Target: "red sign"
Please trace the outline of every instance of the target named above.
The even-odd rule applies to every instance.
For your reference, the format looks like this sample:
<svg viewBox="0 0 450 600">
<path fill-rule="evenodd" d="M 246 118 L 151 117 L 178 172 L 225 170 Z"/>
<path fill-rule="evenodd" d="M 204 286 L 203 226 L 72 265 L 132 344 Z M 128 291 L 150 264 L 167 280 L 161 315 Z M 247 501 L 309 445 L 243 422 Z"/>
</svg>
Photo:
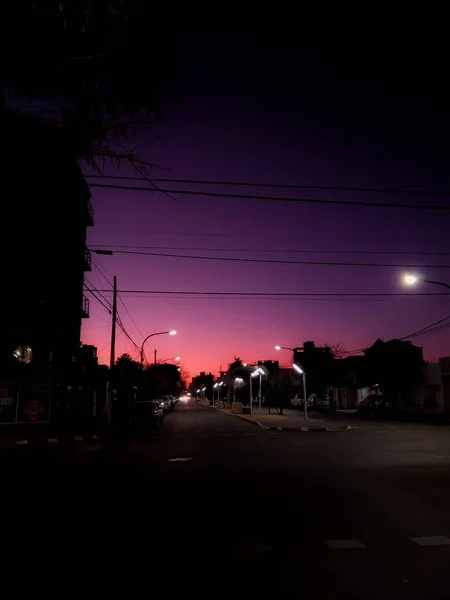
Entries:
<svg viewBox="0 0 450 600">
<path fill-rule="evenodd" d="M 42 417 L 45 410 L 41 403 L 37 399 L 33 399 L 25 406 L 24 411 L 26 415 L 30 420 L 35 421 Z"/>
</svg>

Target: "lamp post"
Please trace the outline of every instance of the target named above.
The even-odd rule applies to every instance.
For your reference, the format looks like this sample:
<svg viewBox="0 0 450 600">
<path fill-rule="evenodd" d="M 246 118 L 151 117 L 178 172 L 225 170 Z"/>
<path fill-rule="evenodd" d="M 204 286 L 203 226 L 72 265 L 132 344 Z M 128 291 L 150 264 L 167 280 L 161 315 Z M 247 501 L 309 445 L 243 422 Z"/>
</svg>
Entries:
<svg viewBox="0 0 450 600">
<path fill-rule="evenodd" d="M 425 279 L 413 274 L 404 274 L 403 277 L 403 281 L 406 285 L 410 286 L 414 286 L 417 282 L 422 282 L 434 285 L 438 285 L 445 288 L 450 289 L 450 284 L 443 282 Z"/>
<path fill-rule="evenodd" d="M 142 368 L 144 360 L 144 346 L 148 339 L 152 337 L 160 335 L 166 335 L 164 334 L 171 335 L 171 336 L 176 335 L 177 332 L 174 330 L 169 330 L 171 331 L 166 331 L 153 333 L 149 334 L 143 341 L 141 345 L 140 356 L 140 360 L 141 368 Z M 156 365 L 156 350 L 155 348 L 154 355 L 154 361 Z"/>
<path fill-rule="evenodd" d="M 219 389 L 219 384 L 217 381 L 213 386 L 213 406 L 215 402 L 214 394 L 214 390 L 217 390 L 217 398 L 219 402 L 219 394 L 218 387 Z"/>
<path fill-rule="evenodd" d="M 261 412 L 262 404 L 262 376 L 266 374 L 265 373 L 261 367 L 258 367 L 250 376 L 255 377 L 259 375 L 259 392 L 258 397 L 259 395 L 259 399 L 258 406 L 259 404 L 259 409 Z"/>
<path fill-rule="evenodd" d="M 305 419 L 306 421 L 308 417 L 307 414 L 307 407 L 306 386 L 306 378 L 304 370 L 298 365 L 295 363 L 293 363 L 292 368 L 298 373 L 302 375 L 303 383 L 304 406 L 304 413 Z"/>
<path fill-rule="evenodd" d="M 173 361 L 178 362 L 182 359 L 181 358 L 180 356 L 176 356 L 178 357 L 173 357 L 165 359 L 158 364 L 165 364 L 169 362 L 169 361 Z"/>
</svg>

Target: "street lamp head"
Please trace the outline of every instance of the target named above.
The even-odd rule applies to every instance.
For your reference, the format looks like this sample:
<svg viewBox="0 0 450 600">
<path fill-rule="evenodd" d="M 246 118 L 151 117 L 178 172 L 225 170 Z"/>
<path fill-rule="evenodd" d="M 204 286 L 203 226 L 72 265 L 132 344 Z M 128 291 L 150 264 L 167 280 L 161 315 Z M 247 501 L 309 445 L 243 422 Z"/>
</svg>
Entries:
<svg viewBox="0 0 450 600">
<path fill-rule="evenodd" d="M 220 387 L 225 385 L 223 381 L 222 381 L 218 384 L 219 386 Z"/>
<path fill-rule="evenodd" d="M 403 277 L 403 279 L 404 283 L 408 285 L 412 285 L 416 284 L 419 278 L 415 275 L 411 274 L 405 274 Z"/>
<path fill-rule="evenodd" d="M 251 377 L 254 377 L 259 376 L 259 370 L 257 370 L 251 373 Z"/>
<path fill-rule="evenodd" d="M 243 367 L 247 367 L 247 363 L 245 361 L 243 364 Z"/>
<path fill-rule="evenodd" d="M 171 330 L 170 332 L 169 330 L 169 335 L 173 336 L 177 334 L 176 330 Z"/>
<path fill-rule="evenodd" d="M 265 374 L 265 372 L 260 366 L 256 371 L 255 373 L 260 374 L 258 375 L 264 376 Z"/>
<path fill-rule="evenodd" d="M 295 371 L 296 371 L 300 374 L 304 374 L 303 368 L 302 370 L 301 367 L 295 363 L 294 362 L 292 366 Z"/>
<path fill-rule="evenodd" d="M 278 351 L 282 350 L 281 349 L 281 346 L 279 345 L 275 345 L 275 349 Z"/>
<path fill-rule="evenodd" d="M 216 383 L 214 383 L 213 388 L 216 389 L 217 389 L 219 385 L 216 381 Z"/>
<path fill-rule="evenodd" d="M 174 358 L 175 362 L 179 362 L 181 358 L 182 357 L 178 356 Z"/>
</svg>

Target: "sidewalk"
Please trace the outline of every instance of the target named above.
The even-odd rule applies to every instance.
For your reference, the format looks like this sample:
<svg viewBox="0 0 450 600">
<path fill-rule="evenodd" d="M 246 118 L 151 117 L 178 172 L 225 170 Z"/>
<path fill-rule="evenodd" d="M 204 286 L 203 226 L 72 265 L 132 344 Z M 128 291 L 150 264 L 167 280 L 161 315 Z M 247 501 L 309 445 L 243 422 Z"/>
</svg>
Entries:
<svg viewBox="0 0 450 600">
<path fill-rule="evenodd" d="M 96 442 L 105 437 L 104 427 L 97 425 L 88 426 L 78 425 L 63 426 L 50 423 L 32 423 L 28 424 L 6 425 L 0 426 L 0 449 L 10 447 L 21 445 L 26 446 L 39 446 L 58 443 L 77 442 Z"/>
<path fill-rule="evenodd" d="M 269 414 L 268 408 L 264 407 L 260 411 L 258 407 L 253 407 L 252 415 L 248 414 L 240 414 L 232 413 L 230 408 L 225 409 L 214 406 L 214 408 L 220 411 L 245 420 L 269 429 L 291 431 L 312 431 L 310 432 L 340 431 L 351 428 L 349 426 L 336 423 L 335 424 L 328 422 L 324 419 L 311 418 L 305 419 L 303 414 L 297 410 L 289 409 L 284 409 L 281 416 L 273 408 Z"/>
</svg>

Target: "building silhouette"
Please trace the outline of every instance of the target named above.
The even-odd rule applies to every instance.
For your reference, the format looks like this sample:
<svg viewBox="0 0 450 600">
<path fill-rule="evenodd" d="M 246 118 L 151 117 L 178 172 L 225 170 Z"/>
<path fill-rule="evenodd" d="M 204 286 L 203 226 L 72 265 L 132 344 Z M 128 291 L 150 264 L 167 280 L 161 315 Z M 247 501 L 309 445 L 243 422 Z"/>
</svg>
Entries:
<svg viewBox="0 0 450 600">
<path fill-rule="evenodd" d="M 66 131 L 35 117 L 4 109 L 1 113 L 2 138 L 5 155 L 2 164 L 5 205 L 2 222 L 3 239 L 2 252 L 3 297 L 0 318 L 0 361 L 2 384 L 69 385 L 73 363 L 80 344 L 81 319 L 89 317 L 89 302 L 83 292 L 84 273 L 91 269 L 90 253 L 86 248 L 86 228 L 93 225 L 93 213 L 89 189 L 78 165 L 75 141 Z"/>
</svg>

